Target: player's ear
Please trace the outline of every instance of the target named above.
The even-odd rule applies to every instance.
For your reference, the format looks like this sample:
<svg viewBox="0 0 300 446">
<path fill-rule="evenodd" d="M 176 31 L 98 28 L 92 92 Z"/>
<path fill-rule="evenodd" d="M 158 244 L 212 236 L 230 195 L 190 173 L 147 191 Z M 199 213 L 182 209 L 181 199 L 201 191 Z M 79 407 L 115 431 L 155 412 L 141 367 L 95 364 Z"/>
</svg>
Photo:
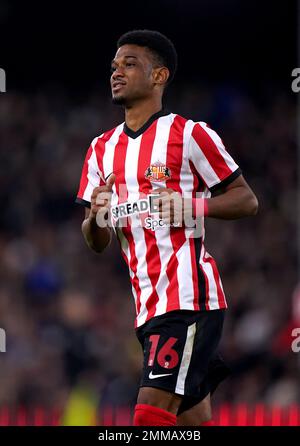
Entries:
<svg viewBox="0 0 300 446">
<path fill-rule="evenodd" d="M 158 67 L 153 70 L 153 74 L 154 80 L 155 83 L 161 85 L 165 85 L 167 82 L 170 74 L 168 68 L 166 67 Z"/>
</svg>

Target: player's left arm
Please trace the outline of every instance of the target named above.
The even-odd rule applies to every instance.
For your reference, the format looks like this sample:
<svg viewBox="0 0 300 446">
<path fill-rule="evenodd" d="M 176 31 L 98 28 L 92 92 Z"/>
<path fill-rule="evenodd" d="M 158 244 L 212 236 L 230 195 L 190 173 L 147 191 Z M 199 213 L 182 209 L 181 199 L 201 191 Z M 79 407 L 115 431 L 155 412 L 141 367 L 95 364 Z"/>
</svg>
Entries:
<svg viewBox="0 0 300 446">
<path fill-rule="evenodd" d="M 235 219 L 256 214 L 258 209 L 258 200 L 243 176 L 241 170 L 225 147 L 223 142 L 219 135 L 204 122 L 199 122 L 194 125 L 189 142 L 189 149 L 188 156 L 198 173 L 204 183 L 211 192 L 213 198 L 197 198 L 198 212 L 196 208 L 196 215 L 201 214 L 201 204 L 205 216 L 222 219 Z"/>
<path fill-rule="evenodd" d="M 204 206 L 206 215 L 210 217 L 222 219 L 236 219 L 248 216 L 256 215 L 258 211 L 258 200 L 254 193 L 244 178 L 242 174 L 229 184 L 219 191 L 216 195 L 211 198 L 204 199 L 205 201 L 205 206 Z"/>
<path fill-rule="evenodd" d="M 198 198 L 192 199 L 183 197 L 171 188 L 161 188 L 153 190 L 153 193 L 160 196 L 159 204 L 160 217 L 164 219 L 167 223 L 179 222 L 183 221 L 186 216 L 195 218 L 202 216 L 228 220 L 236 219 L 248 216 L 256 215 L 258 208 L 258 201 L 255 195 L 241 173 L 237 178 L 227 185 L 215 192 L 211 198 Z"/>
<path fill-rule="evenodd" d="M 191 135 L 188 147 L 188 157 L 189 161 L 194 168 L 202 182 L 211 193 L 211 198 L 206 198 L 202 192 L 197 198 L 190 199 L 183 197 L 181 203 L 181 197 L 170 188 L 165 189 L 161 188 L 152 192 L 160 194 L 160 213 L 162 218 L 169 222 L 179 221 L 184 217 L 180 209 L 184 210 L 186 216 L 192 215 L 196 217 L 204 216 L 222 219 L 236 219 L 247 216 L 255 215 L 258 210 L 258 200 L 243 176 L 240 168 L 227 151 L 220 136 L 204 122 L 199 122 L 194 125 Z"/>
</svg>

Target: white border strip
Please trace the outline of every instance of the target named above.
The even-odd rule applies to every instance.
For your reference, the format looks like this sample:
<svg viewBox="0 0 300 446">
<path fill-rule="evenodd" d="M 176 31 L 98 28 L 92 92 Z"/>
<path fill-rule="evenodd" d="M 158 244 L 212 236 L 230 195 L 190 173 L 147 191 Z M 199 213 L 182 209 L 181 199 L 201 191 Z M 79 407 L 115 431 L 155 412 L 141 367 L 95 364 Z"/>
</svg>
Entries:
<svg viewBox="0 0 300 446">
<path fill-rule="evenodd" d="M 184 395 L 185 382 L 192 356 L 194 340 L 196 332 L 196 322 L 188 327 L 186 340 L 185 344 L 181 363 L 176 384 L 175 393 L 179 394 Z"/>
</svg>

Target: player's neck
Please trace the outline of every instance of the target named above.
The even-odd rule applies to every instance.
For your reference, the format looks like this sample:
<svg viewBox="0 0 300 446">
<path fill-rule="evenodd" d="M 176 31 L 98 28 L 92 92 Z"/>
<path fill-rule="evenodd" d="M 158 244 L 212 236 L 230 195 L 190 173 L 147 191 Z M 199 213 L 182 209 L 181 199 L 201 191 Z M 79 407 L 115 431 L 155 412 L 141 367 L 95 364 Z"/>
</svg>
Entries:
<svg viewBox="0 0 300 446">
<path fill-rule="evenodd" d="M 145 101 L 138 103 L 131 107 L 125 108 L 125 120 L 126 124 L 131 130 L 136 131 L 140 129 L 149 119 L 152 115 L 158 112 L 162 109 L 162 103 L 160 98 L 156 100 L 151 99 L 150 101 Z"/>
</svg>

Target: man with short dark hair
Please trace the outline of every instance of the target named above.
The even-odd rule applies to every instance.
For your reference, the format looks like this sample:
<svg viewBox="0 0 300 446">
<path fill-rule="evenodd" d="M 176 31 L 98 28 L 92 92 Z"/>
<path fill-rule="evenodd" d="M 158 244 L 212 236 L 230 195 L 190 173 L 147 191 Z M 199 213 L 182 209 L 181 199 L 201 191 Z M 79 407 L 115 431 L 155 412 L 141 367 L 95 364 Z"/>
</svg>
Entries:
<svg viewBox="0 0 300 446">
<path fill-rule="evenodd" d="M 165 88 L 173 77 L 177 66 L 177 55 L 173 43 L 158 31 L 136 30 L 124 34 L 118 41 L 116 54 L 112 62 L 111 86 L 113 103 L 125 106 L 125 122 L 94 139 L 86 155 L 77 201 L 87 207 L 82 229 L 87 244 L 96 252 L 102 252 L 110 242 L 112 226 L 119 240 L 122 254 L 128 266 L 136 309 L 136 332 L 144 353 L 143 375 L 134 416 L 134 425 L 177 425 L 196 426 L 211 420 L 210 394 L 227 375 L 227 368 L 217 353 L 227 303 L 215 261 L 204 247 L 204 217 L 233 219 L 256 214 L 258 205 L 257 199 L 241 174 L 241 170 L 226 150 L 220 137 L 205 122 L 194 122 L 162 109 L 162 99 Z"/>
</svg>

